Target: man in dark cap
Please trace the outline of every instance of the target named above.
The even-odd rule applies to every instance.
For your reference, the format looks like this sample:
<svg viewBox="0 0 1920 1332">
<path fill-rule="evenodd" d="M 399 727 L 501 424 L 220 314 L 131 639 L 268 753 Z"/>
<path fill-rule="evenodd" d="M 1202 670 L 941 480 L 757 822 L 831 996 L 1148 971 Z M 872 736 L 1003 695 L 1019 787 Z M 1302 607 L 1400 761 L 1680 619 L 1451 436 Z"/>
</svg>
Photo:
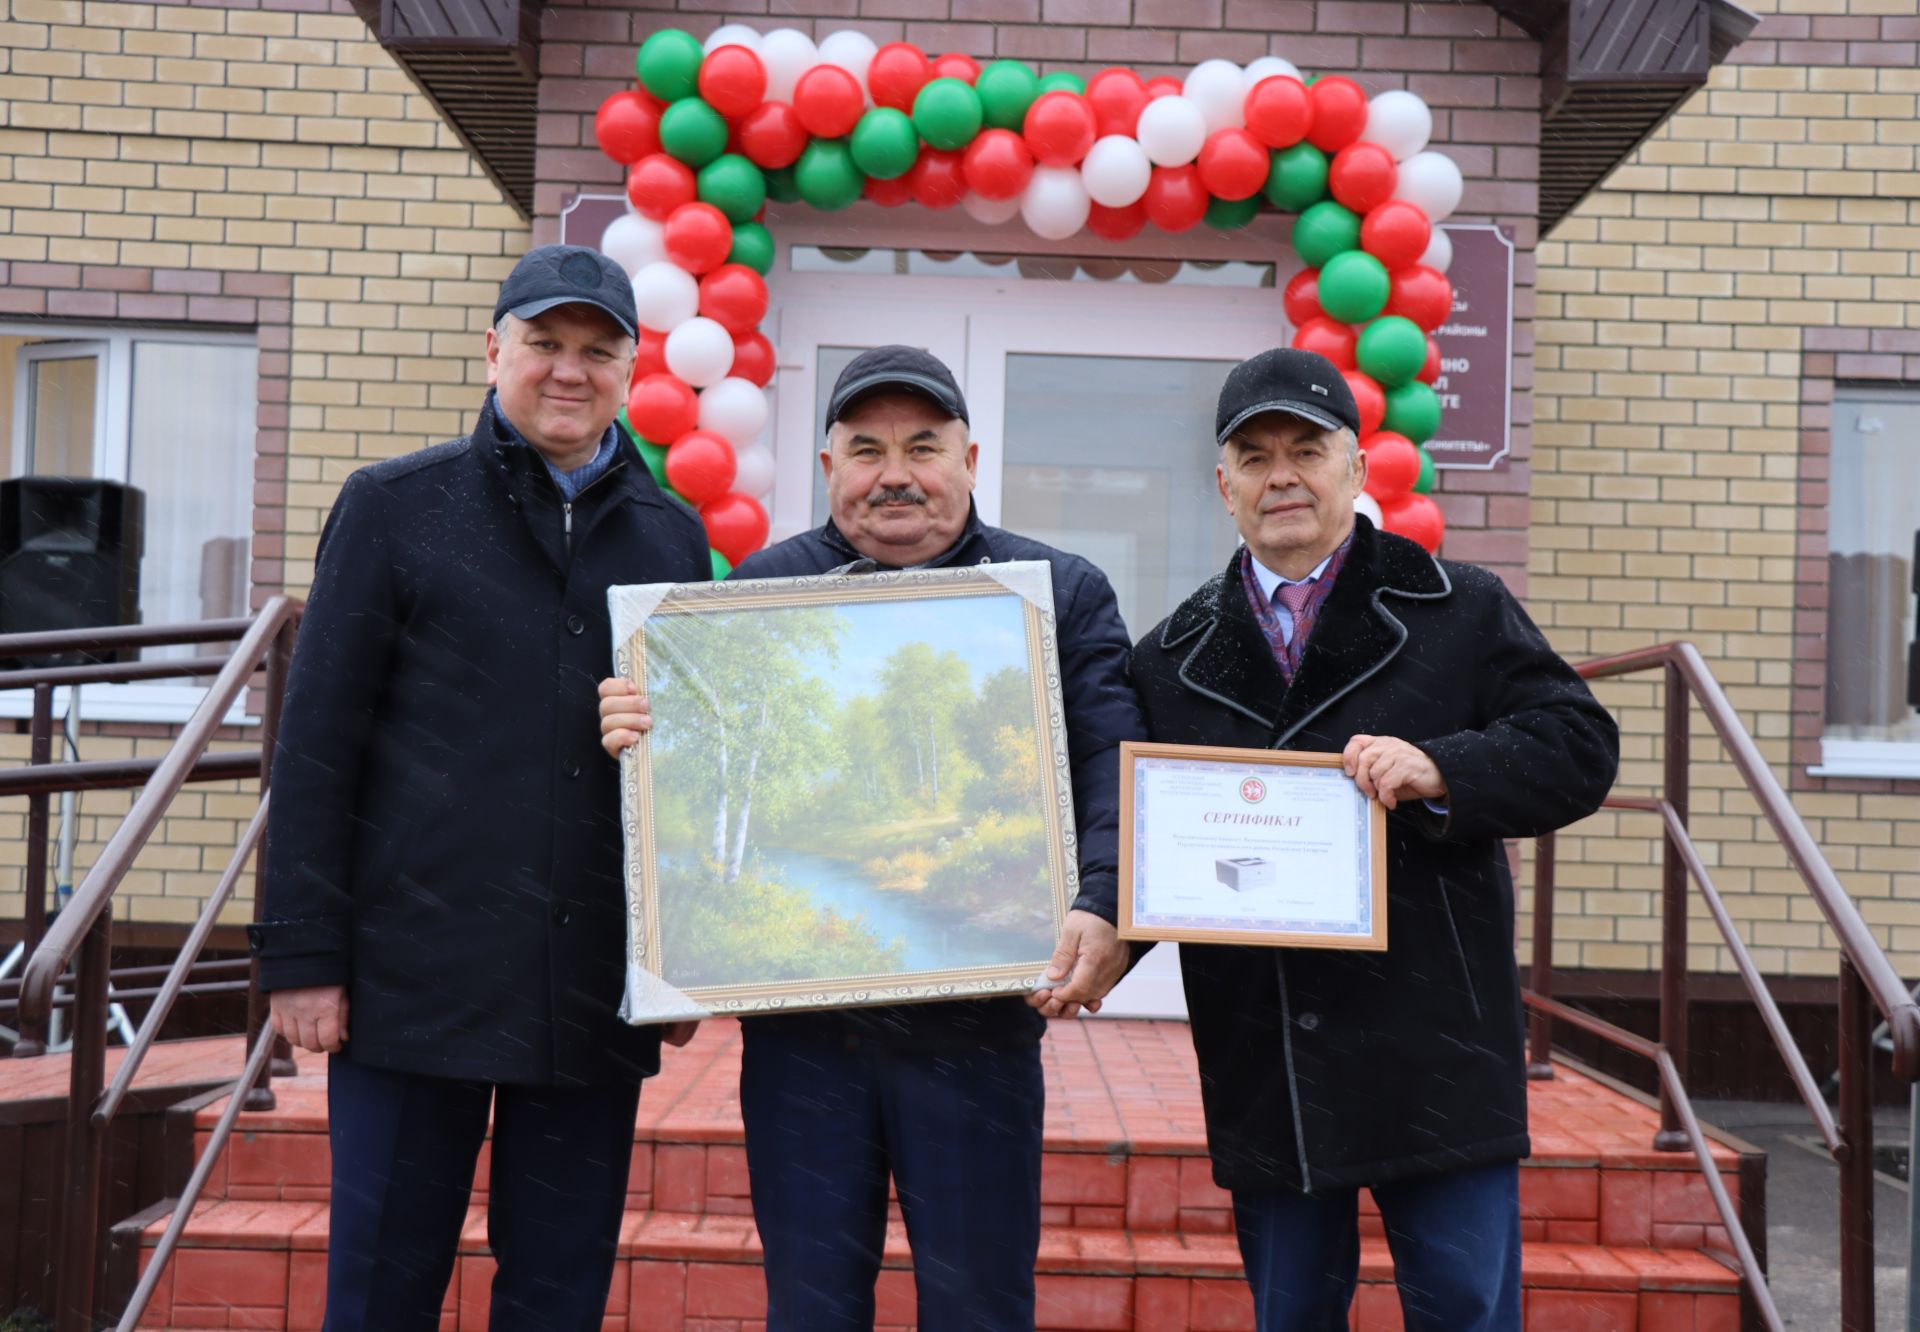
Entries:
<svg viewBox="0 0 1920 1332">
<path fill-rule="evenodd" d="M 1260 1332 L 1326 1332 L 1346 1328 L 1358 1267 L 1357 1189 L 1370 1188 L 1382 1214 L 1409 1332 L 1517 1332 L 1520 1327 L 1518 1160 L 1528 1154 L 1522 1020 L 1513 948 L 1513 893 L 1503 839 L 1538 836 L 1592 813 L 1611 787 L 1619 754 L 1616 724 L 1489 570 L 1439 559 L 1354 514 L 1366 471 L 1353 395 L 1335 366 L 1312 353 L 1276 349 L 1247 360 L 1230 374 L 1219 399 L 1217 485 L 1245 543 L 1225 568 L 1137 643 L 1131 669 L 1155 742 L 1336 752 L 1362 792 L 1387 806 L 1387 952 L 1181 945 L 1181 962 L 1200 1070 L 1214 1180 L 1231 1193 Z"/>
<path fill-rule="evenodd" d="M 1077 829 L 1080 890 L 1048 974 L 1056 982 L 1032 996 L 747 1018 L 741 1092 L 752 1200 L 765 1255 L 769 1332 L 864 1332 L 872 1327 L 892 1174 L 911 1245 L 922 1332 L 1032 1332 L 1039 1233 L 1043 1090 L 1038 1044 L 1046 1016 L 1067 1016 L 1104 996 L 1125 969 L 1128 954 L 1116 935 L 1118 744 L 1140 735 L 1140 718 L 1125 672 L 1127 636 L 1108 579 L 1085 559 L 981 523 L 971 502 L 977 453 L 960 388 L 943 362 L 919 349 L 891 345 L 862 353 L 844 369 L 829 399 L 822 464 L 829 487 L 830 521 L 741 562 L 734 579 L 807 575 L 838 569 L 934 567 L 1049 560 Z M 601 685 L 604 741 L 617 754 L 652 722 L 625 680 Z"/>
<path fill-rule="evenodd" d="M 708 544 L 696 515 L 660 491 L 612 425 L 628 389 L 636 327 L 630 283 L 618 266 L 590 249 L 552 245 L 529 252 L 503 284 L 486 339 L 489 392 L 467 437 L 358 470 L 345 482 L 322 535 L 275 754 L 262 923 L 249 933 L 276 1028 L 304 1050 L 327 1053 L 332 1179 L 326 1322 L 330 1332 L 437 1328 L 490 1114 L 489 1242 L 497 1262 L 490 1325 L 518 1329 L 600 1329 L 606 1308 L 641 1079 L 657 1071 L 661 1031 L 618 1021 L 625 919 L 617 772 L 598 747 L 590 701 L 611 654 L 608 585 L 709 578 Z"/>
</svg>

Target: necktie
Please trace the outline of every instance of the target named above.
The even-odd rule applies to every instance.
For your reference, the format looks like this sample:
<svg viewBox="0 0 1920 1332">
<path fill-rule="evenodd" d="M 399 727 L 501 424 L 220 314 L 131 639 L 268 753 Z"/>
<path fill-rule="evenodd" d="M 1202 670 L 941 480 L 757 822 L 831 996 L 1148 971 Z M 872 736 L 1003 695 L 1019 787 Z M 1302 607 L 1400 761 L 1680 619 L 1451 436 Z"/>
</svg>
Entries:
<svg viewBox="0 0 1920 1332">
<path fill-rule="evenodd" d="M 1297 668 L 1303 656 L 1308 627 L 1303 618 L 1303 611 L 1312 593 L 1314 584 L 1310 580 L 1296 583 L 1283 583 L 1277 586 L 1274 595 L 1275 604 L 1291 616 L 1292 631 L 1285 648 L 1289 667 Z"/>
</svg>

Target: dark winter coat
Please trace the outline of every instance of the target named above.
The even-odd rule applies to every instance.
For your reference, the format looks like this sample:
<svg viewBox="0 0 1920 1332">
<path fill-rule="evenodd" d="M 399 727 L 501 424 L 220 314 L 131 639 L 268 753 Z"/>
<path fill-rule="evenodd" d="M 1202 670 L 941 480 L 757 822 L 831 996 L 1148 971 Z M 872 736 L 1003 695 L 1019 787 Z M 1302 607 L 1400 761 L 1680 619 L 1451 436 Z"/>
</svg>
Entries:
<svg viewBox="0 0 1920 1332">
<path fill-rule="evenodd" d="M 1521 1158 L 1528 1154 L 1521 1009 L 1513 948 L 1514 895 L 1502 840 L 1553 831 L 1594 811 L 1612 785 L 1618 758 L 1617 726 L 1492 572 L 1434 559 L 1409 540 L 1376 532 L 1364 517 L 1289 688 L 1250 609 L 1236 560 L 1137 644 L 1131 666 L 1153 741 L 1339 752 L 1356 733 L 1406 738 L 1433 757 L 1449 787 L 1444 817 L 1413 800 L 1388 816 L 1388 950 L 1383 953 L 1181 945 L 1182 963 L 1216 1183 L 1251 1191 L 1365 1185 Z"/>
<path fill-rule="evenodd" d="M 1129 643 L 1112 588 L 1104 573 L 1083 558 L 985 524 L 973 512 L 956 543 L 928 566 L 943 567 L 1022 561 L 1050 561 L 1079 857 L 1079 894 L 1072 905 L 1111 922 L 1116 918 L 1118 815 L 1118 744 L 1144 736 L 1138 704 L 1125 674 Z M 1037 1042 L 1046 1023 L 1019 995 L 991 999 L 888 1006 L 748 1019 L 764 1029 L 920 1050 L 1006 1047 Z M 733 579 L 802 576 L 826 572 L 864 559 L 831 522 L 785 541 L 744 560 L 731 575 Z"/>
<path fill-rule="evenodd" d="M 636 1080 L 658 1069 L 658 1028 L 628 1028 L 615 1014 L 622 994 L 625 906 L 617 765 L 599 747 L 595 688 L 613 660 L 605 596 L 610 585 L 708 579 L 709 551 L 697 516 L 662 492 L 630 452 L 572 503 L 570 535 L 562 497 L 539 454 L 504 430 L 490 393 L 471 436 L 355 471 L 341 491 L 322 536 L 311 593 L 296 646 L 272 776 L 263 925 L 251 931 L 264 989 L 347 983 L 351 1056 L 372 1065 L 448 1077 L 535 1084 Z"/>
</svg>

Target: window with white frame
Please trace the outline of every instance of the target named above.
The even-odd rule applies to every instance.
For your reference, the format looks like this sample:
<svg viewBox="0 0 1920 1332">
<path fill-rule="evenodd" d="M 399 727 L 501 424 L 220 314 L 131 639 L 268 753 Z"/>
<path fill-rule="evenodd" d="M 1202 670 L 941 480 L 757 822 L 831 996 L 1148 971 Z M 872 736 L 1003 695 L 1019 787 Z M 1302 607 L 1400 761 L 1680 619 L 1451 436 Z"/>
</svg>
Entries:
<svg viewBox="0 0 1920 1332">
<path fill-rule="evenodd" d="M 138 616 L 143 623 L 160 624 L 244 616 L 248 612 L 257 398 L 257 349 L 251 336 L 244 333 L 0 323 L 0 424 L 10 431 L 8 448 L 0 452 L 0 476 L 86 477 L 125 483 L 144 495 L 143 553 L 139 561 Z M 201 683 L 181 681 L 87 688 L 81 713 L 91 719 L 172 721 L 185 717 L 200 693 Z M 0 715 L 24 715 L 25 696 L 0 693 Z M 195 655 L 211 648 L 151 649 L 146 655 Z"/>
<path fill-rule="evenodd" d="M 1825 775 L 1920 777 L 1920 716 L 1909 700 L 1909 655 L 1915 635 L 1916 556 L 1920 556 L 1920 388 L 1885 385 L 1841 385 L 1836 392 L 1832 416 L 1830 484 L 1827 661 L 1822 767 L 1815 771 Z"/>
</svg>

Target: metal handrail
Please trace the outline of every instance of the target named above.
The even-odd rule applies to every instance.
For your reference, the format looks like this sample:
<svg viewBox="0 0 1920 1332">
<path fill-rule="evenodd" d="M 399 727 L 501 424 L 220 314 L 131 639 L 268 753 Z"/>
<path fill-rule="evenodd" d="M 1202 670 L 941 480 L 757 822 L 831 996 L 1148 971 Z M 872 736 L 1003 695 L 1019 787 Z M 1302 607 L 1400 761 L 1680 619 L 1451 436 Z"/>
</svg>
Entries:
<svg viewBox="0 0 1920 1332">
<path fill-rule="evenodd" d="M 118 625 L 7 635 L 0 642 L 0 650 L 8 658 L 145 647 L 172 646 L 240 640 L 258 621 L 258 616 L 155 625 Z M 36 677 L 48 671 L 71 668 L 53 667 L 0 672 L 0 689 L 28 687 L 39 682 Z M 261 615 L 287 598 L 275 597 L 262 608 Z"/>
</svg>

